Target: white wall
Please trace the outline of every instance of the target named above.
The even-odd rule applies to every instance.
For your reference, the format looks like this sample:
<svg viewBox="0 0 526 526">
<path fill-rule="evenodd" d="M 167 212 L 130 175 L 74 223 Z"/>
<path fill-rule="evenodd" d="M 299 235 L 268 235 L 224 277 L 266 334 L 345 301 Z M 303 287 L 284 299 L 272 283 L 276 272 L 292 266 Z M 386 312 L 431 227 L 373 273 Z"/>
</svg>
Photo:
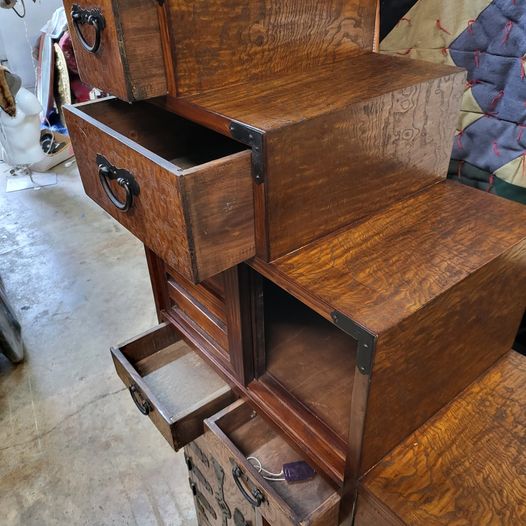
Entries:
<svg viewBox="0 0 526 526">
<path fill-rule="evenodd" d="M 1 62 L 7 58 L 6 55 L 5 48 L 2 37 L 1 33 L 1 29 L 0 32 L 0 64 L 3 63 Z"/>
<path fill-rule="evenodd" d="M 33 90 L 35 83 L 35 68 L 32 58 L 32 46 L 40 29 L 47 21 L 55 10 L 62 5 L 62 0 L 39 0 L 35 3 L 31 0 L 25 0 L 27 13 L 24 19 L 19 19 L 11 9 L 0 9 L 0 58 L 2 54 L 2 41 L 3 43 L 4 53 L 8 61 L 9 68 L 15 73 L 21 76 L 24 87 Z M 21 6 L 17 5 L 17 10 L 21 11 Z"/>
</svg>

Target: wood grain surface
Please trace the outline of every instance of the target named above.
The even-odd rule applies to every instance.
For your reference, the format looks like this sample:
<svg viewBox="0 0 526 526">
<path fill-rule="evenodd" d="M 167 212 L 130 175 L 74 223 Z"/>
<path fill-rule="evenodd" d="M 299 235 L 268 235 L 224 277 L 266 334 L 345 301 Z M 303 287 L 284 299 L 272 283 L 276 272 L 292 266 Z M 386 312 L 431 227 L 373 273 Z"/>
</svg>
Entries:
<svg viewBox="0 0 526 526">
<path fill-rule="evenodd" d="M 463 72 L 423 83 L 415 76 L 414 83 L 398 91 L 391 90 L 377 97 L 359 101 L 341 110 L 271 132 L 266 138 L 267 158 L 266 191 L 267 247 L 258 247 L 258 253 L 267 253 L 270 260 L 290 252 L 335 230 L 369 216 L 378 211 L 445 178 L 453 141 L 453 131 L 457 118 L 464 77 Z"/>
<path fill-rule="evenodd" d="M 326 423 L 344 442 L 348 440 L 350 411 L 356 354 L 356 341 L 319 315 L 278 287 L 265 280 L 264 297 L 265 314 L 256 322 L 264 324 L 265 337 L 264 348 L 258 350 L 266 359 L 265 370 L 308 410 Z"/>
<path fill-rule="evenodd" d="M 378 335 L 395 326 L 478 269 L 525 239 L 526 208 L 517 203 L 483 193 L 451 181 L 443 181 L 349 228 L 344 229 L 276 260 L 267 269 L 277 280 L 280 273 L 286 287 L 305 290 L 311 298 L 310 303 L 328 319 L 332 310 L 337 310 Z M 256 262 L 256 269 L 266 270 Z"/>
<path fill-rule="evenodd" d="M 374 28 L 375 4 L 373 0 L 283 0 L 279 2 L 222 0 L 189 3 L 182 0 L 169 0 L 168 5 L 171 22 L 171 33 L 176 65 L 178 95 L 197 93 L 247 81 L 271 77 L 291 71 L 308 71 L 315 66 L 327 63 L 372 49 Z"/>
<path fill-rule="evenodd" d="M 371 53 L 349 57 L 334 63 L 323 63 L 311 69 L 300 72 L 290 71 L 261 80 L 249 78 L 243 83 L 197 94 L 179 97 L 179 102 L 197 107 L 216 116 L 238 121 L 267 132 L 344 109 L 354 104 L 384 96 L 421 84 L 425 84 L 445 77 L 458 76 L 461 83 L 465 75 L 462 69 L 427 62 Z M 411 101 L 407 105 L 412 107 Z"/>
<path fill-rule="evenodd" d="M 466 74 L 457 68 L 442 66 L 395 57 L 367 53 L 338 63 L 324 65 L 306 73 L 285 75 L 260 82 L 251 81 L 236 86 L 160 103 L 166 108 L 192 117 L 223 133 L 228 133 L 228 122 L 233 120 L 248 124 L 263 132 L 266 164 L 265 185 L 256 189 L 256 235 L 258 256 L 271 260 L 377 211 L 444 178 L 446 174 L 453 140 L 453 136 Z"/>
<path fill-rule="evenodd" d="M 526 462 L 524 452 L 526 445 L 526 358 L 512 351 L 501 360 L 442 411 L 389 454 L 363 480 L 363 491 L 380 501 L 391 511 L 390 517 L 374 524 L 379 526 L 390 525 L 432 526 L 471 525 L 514 526 L 526 523 Z M 370 522 L 362 520 L 360 496 L 355 526 L 369 526 Z"/>
<path fill-rule="evenodd" d="M 81 79 L 90 86 L 96 87 L 127 101 L 139 100 L 163 95 L 167 93 L 166 79 L 158 16 L 155 4 L 138 0 L 97 0 L 95 4 L 88 0 L 65 0 L 64 4 Z M 100 8 L 104 17 L 106 26 L 102 32 L 100 50 L 95 54 L 87 52 L 79 41 L 71 21 L 71 7 L 75 3 L 84 8 Z M 93 42 L 94 34 L 92 26 L 82 25 L 81 30 L 89 42 Z"/>
<path fill-rule="evenodd" d="M 490 263 L 477 270 L 424 306 L 413 315 L 378 337 L 364 432 L 361 473 L 365 472 L 408 435 L 421 425 L 499 359 L 512 345 L 526 306 L 526 243 L 522 242 L 509 249 Z"/>
<path fill-rule="evenodd" d="M 384 455 L 446 404 L 510 348 L 526 304 L 526 234 L 523 226 L 526 216 L 524 207 L 448 181 L 443 181 L 350 228 L 345 229 L 268 264 L 256 259 L 251 263 L 256 269 L 328 319 L 335 310 L 347 316 L 377 336 L 376 352 L 371 379 L 360 383 L 354 381 L 353 400 L 360 400 L 361 411 L 366 411 L 363 435 L 357 432 L 350 433 L 349 454 L 358 460 L 345 476 L 356 479 L 381 459 Z M 335 458 L 332 464 L 343 481 L 343 469 Z"/>
</svg>

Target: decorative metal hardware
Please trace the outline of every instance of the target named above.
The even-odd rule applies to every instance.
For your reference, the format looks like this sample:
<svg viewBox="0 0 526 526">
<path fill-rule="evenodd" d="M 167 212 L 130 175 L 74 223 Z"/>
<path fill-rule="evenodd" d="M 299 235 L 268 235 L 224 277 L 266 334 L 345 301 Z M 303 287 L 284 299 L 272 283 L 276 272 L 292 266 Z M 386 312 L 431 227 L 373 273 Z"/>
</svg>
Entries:
<svg viewBox="0 0 526 526">
<path fill-rule="evenodd" d="M 185 451 L 184 455 L 188 470 L 192 472 L 196 478 L 205 489 L 208 493 L 213 494 L 213 490 L 208 481 L 204 475 L 198 467 L 193 461 L 191 457 L 186 454 Z"/>
<path fill-rule="evenodd" d="M 223 469 L 220 465 L 216 460 L 212 458 L 212 463 L 217 482 L 217 485 L 215 493 L 215 497 L 219 507 L 222 513 L 222 525 L 227 526 L 229 520 L 232 516 L 231 512 L 225 500 L 224 493 L 224 484 L 225 474 Z"/>
<path fill-rule="evenodd" d="M 214 520 L 217 520 L 217 514 L 206 498 L 199 490 L 194 482 L 189 478 L 189 482 L 191 489 L 192 493 L 194 496 L 198 505 L 201 509 L 205 511 L 212 516 Z"/>
<path fill-rule="evenodd" d="M 188 445 L 188 449 L 193 449 L 198 459 L 208 468 L 210 467 L 209 461 L 207 457 L 195 441 Z"/>
<path fill-rule="evenodd" d="M 333 311 L 331 316 L 335 325 L 355 339 L 358 343 L 357 350 L 356 365 L 361 374 L 370 375 L 372 371 L 373 362 L 376 345 L 376 336 L 349 318 L 338 311 Z"/>
<path fill-rule="evenodd" d="M 262 131 L 242 123 L 236 122 L 232 122 L 229 126 L 232 138 L 252 148 L 252 170 L 254 179 L 257 184 L 260 184 L 264 182 L 265 165 L 264 158 L 264 134 Z"/>
<path fill-rule="evenodd" d="M 139 410 L 143 415 L 149 415 L 152 409 L 150 402 L 146 399 L 136 385 L 132 384 L 129 388 L 130 394 L 135 404 Z"/>
<path fill-rule="evenodd" d="M 244 517 L 241 511 L 237 508 L 235 508 L 234 515 L 234 525 L 237 526 L 250 526 L 250 523 L 247 522 Z"/>
<path fill-rule="evenodd" d="M 265 498 L 262 492 L 255 486 L 251 482 L 247 475 L 243 472 L 239 466 L 235 465 L 232 469 L 232 474 L 235 483 L 241 493 L 245 499 L 249 502 L 251 506 L 256 507 L 260 507 L 263 502 L 264 502 Z M 250 493 L 248 493 L 244 486 L 249 486 Z"/>
<path fill-rule="evenodd" d="M 133 205 L 134 196 L 138 196 L 140 192 L 140 188 L 133 175 L 129 171 L 113 166 L 102 154 L 97 154 L 96 161 L 98 168 L 99 178 L 102 186 L 107 196 L 115 207 L 122 212 L 127 212 Z M 109 184 L 110 180 L 115 180 L 117 184 L 123 188 L 126 194 L 125 201 L 121 201 L 114 193 Z"/>
<path fill-rule="evenodd" d="M 71 17 L 76 34 L 85 50 L 94 54 L 99 50 L 101 42 L 101 34 L 106 25 L 104 17 L 100 9 L 96 8 L 87 9 L 82 7 L 77 4 L 73 4 L 71 10 Z M 95 35 L 93 43 L 89 44 L 82 33 L 80 26 L 85 24 L 92 25 L 95 29 Z"/>
</svg>

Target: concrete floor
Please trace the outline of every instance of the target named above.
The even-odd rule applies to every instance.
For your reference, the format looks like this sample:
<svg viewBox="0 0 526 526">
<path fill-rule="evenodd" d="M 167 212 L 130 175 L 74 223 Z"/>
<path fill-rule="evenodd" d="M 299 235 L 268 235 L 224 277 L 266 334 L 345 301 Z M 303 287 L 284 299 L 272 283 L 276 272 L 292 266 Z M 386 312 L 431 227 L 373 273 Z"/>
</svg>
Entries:
<svg viewBox="0 0 526 526">
<path fill-rule="evenodd" d="M 192 525 L 196 522 L 182 454 L 175 454 L 147 418 L 140 415 L 116 374 L 109 353 L 109 347 L 141 332 L 157 323 L 142 245 L 84 195 L 75 166 L 58 168 L 58 185 L 6 194 L 5 165 L 0 163 L 0 272 L 22 325 L 27 348 L 26 362 L 14 367 L 0 354 L 0 526 L 101 525 Z"/>
</svg>

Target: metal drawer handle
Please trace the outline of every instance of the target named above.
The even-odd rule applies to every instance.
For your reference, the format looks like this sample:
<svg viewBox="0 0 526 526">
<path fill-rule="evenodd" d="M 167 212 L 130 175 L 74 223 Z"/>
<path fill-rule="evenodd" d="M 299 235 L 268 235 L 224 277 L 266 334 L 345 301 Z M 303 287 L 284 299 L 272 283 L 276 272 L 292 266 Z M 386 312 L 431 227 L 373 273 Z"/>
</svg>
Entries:
<svg viewBox="0 0 526 526">
<path fill-rule="evenodd" d="M 241 480 L 246 484 L 251 484 L 248 478 L 243 472 L 239 466 L 234 466 L 232 470 L 232 474 L 236 485 L 246 500 L 254 507 L 258 507 L 262 504 L 265 499 L 264 495 L 259 489 L 254 486 L 251 489 L 251 495 L 247 492 Z"/>
<path fill-rule="evenodd" d="M 140 192 L 140 187 L 132 174 L 128 170 L 117 168 L 110 163 L 103 155 L 97 153 L 96 160 L 98 168 L 99 178 L 102 186 L 107 196 L 115 207 L 122 212 L 127 212 L 133 205 L 134 196 L 138 196 Z M 124 201 L 121 201 L 114 193 L 109 184 L 108 180 L 115 180 L 125 191 L 126 196 Z"/>
<path fill-rule="evenodd" d="M 129 388 L 130 394 L 135 404 L 139 410 L 143 415 L 149 415 L 152 409 L 150 402 L 144 398 L 142 394 L 136 385 L 132 384 Z"/>
<path fill-rule="evenodd" d="M 96 53 L 99 49 L 101 41 L 101 35 L 102 31 L 105 27 L 105 20 L 100 9 L 97 8 L 87 9 L 81 7 L 77 4 L 73 4 L 71 11 L 71 17 L 75 31 L 79 39 L 85 50 L 91 53 Z M 95 36 L 93 44 L 89 44 L 82 33 L 80 26 L 85 24 L 92 25 L 95 29 Z"/>
</svg>

